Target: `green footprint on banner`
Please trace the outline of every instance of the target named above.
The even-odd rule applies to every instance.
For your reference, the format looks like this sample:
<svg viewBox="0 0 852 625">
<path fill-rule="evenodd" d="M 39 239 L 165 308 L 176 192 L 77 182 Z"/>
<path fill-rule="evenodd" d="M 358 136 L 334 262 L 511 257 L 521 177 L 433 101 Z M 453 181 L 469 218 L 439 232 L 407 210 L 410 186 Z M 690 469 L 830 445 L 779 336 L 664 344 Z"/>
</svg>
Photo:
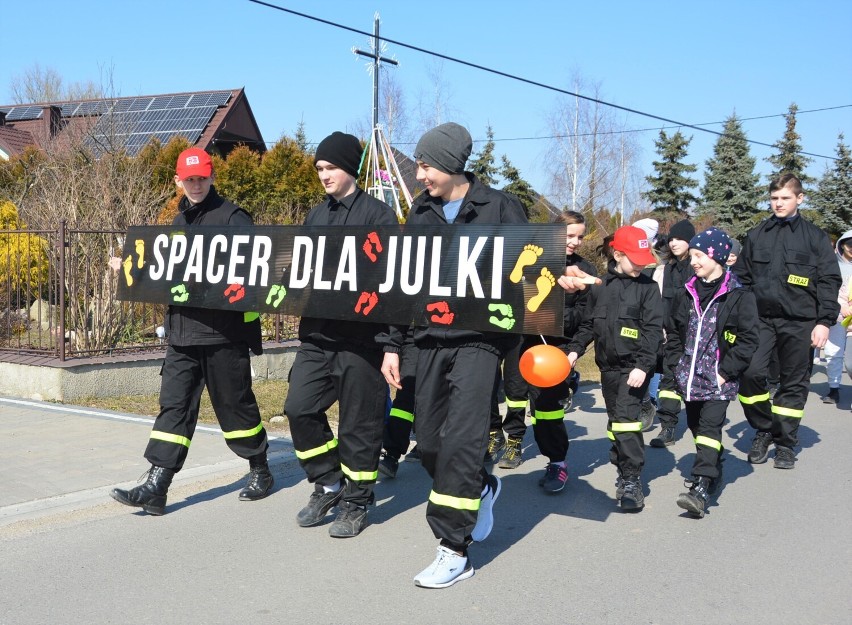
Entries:
<svg viewBox="0 0 852 625">
<path fill-rule="evenodd" d="M 513 310 L 510 304 L 497 303 L 493 303 L 488 306 L 488 311 L 500 313 L 501 317 L 493 316 L 489 317 L 489 322 L 492 324 L 505 330 L 510 330 L 514 325 L 516 321 L 513 316 Z"/>
<path fill-rule="evenodd" d="M 186 288 L 185 284 L 179 284 L 171 288 L 171 293 L 174 294 L 173 301 L 177 303 L 185 303 L 189 298 L 189 293 Z"/>
<path fill-rule="evenodd" d="M 277 308 L 281 303 L 286 295 L 286 290 L 284 286 L 282 285 L 273 284 L 271 288 L 266 299 L 266 304 L 271 304 L 272 306 Z"/>
</svg>

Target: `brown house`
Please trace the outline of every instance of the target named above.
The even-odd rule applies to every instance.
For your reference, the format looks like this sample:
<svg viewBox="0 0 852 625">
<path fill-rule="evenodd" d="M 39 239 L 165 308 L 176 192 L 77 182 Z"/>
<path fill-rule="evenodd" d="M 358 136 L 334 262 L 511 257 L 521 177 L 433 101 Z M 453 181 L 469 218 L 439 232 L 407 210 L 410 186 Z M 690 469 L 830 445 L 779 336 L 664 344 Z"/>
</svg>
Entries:
<svg viewBox="0 0 852 625">
<path fill-rule="evenodd" d="M 244 145 L 262 153 L 266 147 L 243 89 L 185 93 L 0 106 L 0 158 L 7 159 L 22 152 L 29 144 L 43 147 L 49 142 L 78 135 L 96 152 L 123 150 L 134 156 L 154 137 L 164 144 L 176 136 L 183 136 L 193 145 L 225 157 L 235 146 Z"/>
</svg>

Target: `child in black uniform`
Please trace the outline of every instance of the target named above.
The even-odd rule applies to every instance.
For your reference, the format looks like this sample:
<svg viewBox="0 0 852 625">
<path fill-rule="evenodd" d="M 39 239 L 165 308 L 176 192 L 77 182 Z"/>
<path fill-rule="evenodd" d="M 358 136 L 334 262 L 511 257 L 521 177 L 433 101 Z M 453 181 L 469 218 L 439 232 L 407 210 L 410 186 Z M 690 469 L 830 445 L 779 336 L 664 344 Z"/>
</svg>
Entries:
<svg viewBox="0 0 852 625">
<path fill-rule="evenodd" d="M 641 271 L 644 267 L 655 262 L 647 236 L 643 230 L 634 226 L 623 226 L 602 247 L 610 258 L 608 272 L 601 286 L 592 288 L 588 300 L 588 314 L 568 347 L 572 367 L 594 339 L 595 345 L 595 361 L 601 372 L 601 385 L 608 416 L 608 437 L 614 442 L 609 457 L 618 470 L 616 497 L 624 511 L 640 511 L 644 506 L 644 495 L 640 478 L 644 462 L 644 445 L 640 415 L 640 405 L 655 367 L 662 340 L 662 301 L 657 284 Z"/>
<path fill-rule="evenodd" d="M 728 404 L 737 398 L 740 375 L 747 369 L 758 342 L 756 301 L 753 294 L 743 288 L 736 276 L 726 270 L 726 262 L 733 243 L 725 233 L 715 228 L 710 228 L 694 236 L 689 245 L 689 254 L 695 275 L 673 296 L 671 313 L 666 322 L 667 340 L 665 346 L 666 368 L 671 374 L 679 394 L 685 401 L 688 425 L 694 437 L 696 453 L 688 492 L 680 495 L 676 503 L 691 515 L 701 519 L 704 515 L 708 497 L 716 492 L 721 481 L 722 428 L 725 422 Z"/>
<path fill-rule="evenodd" d="M 532 412 L 532 428 L 536 442 L 542 454 L 548 458 L 544 476 L 538 481 L 546 493 L 554 494 L 563 490 L 568 478 L 566 459 L 569 446 L 568 432 L 564 422 L 564 401 L 571 396 L 571 376 L 556 386 L 545 388 L 530 386 L 529 393 Z M 565 211 L 555 220 L 566 225 L 566 267 L 574 266 L 590 275 L 596 275 L 595 267 L 575 252 L 582 244 L 586 229 L 585 220 L 582 214 L 572 211 Z M 545 337 L 546 343 L 565 349 L 578 328 L 586 310 L 589 290 L 565 294 L 563 335 L 559 337 Z M 525 338 L 525 348 L 541 343 L 541 338 L 532 335 Z"/>
</svg>

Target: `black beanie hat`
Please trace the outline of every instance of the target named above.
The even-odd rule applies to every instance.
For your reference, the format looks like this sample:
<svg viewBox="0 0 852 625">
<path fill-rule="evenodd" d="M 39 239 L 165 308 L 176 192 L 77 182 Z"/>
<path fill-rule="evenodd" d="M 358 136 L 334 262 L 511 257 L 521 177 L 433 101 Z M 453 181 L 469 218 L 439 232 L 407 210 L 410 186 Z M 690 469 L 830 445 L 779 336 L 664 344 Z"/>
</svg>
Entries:
<svg viewBox="0 0 852 625">
<path fill-rule="evenodd" d="M 675 238 L 687 242 L 691 241 L 696 234 L 693 224 L 688 220 L 682 220 L 671 226 L 668 235 L 669 239 Z"/>
<path fill-rule="evenodd" d="M 426 132 L 417 143 L 414 153 L 415 160 L 420 161 L 438 169 L 446 174 L 459 174 L 464 172 L 464 168 L 472 150 L 472 139 L 468 131 L 462 126 L 456 123 L 450 122 L 438 126 Z"/>
<path fill-rule="evenodd" d="M 362 150 L 359 140 L 353 135 L 335 131 L 319 143 L 315 153 L 314 164 L 321 160 L 329 162 L 343 170 L 347 173 L 357 178 L 361 162 Z"/>
<path fill-rule="evenodd" d="M 728 235 L 715 227 L 711 227 L 693 236 L 689 243 L 690 249 L 697 249 L 704 253 L 721 265 L 725 266 L 732 248 L 732 241 Z"/>
</svg>

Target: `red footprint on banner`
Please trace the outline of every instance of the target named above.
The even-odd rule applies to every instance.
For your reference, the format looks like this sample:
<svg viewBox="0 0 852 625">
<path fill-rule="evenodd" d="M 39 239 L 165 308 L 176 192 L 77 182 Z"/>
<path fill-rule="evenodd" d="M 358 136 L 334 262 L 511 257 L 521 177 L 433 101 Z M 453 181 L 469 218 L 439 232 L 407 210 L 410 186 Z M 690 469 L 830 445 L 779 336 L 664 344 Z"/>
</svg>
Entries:
<svg viewBox="0 0 852 625">
<path fill-rule="evenodd" d="M 363 250 L 370 260 L 375 263 L 377 260 L 377 255 L 373 251 L 374 247 L 376 252 L 381 253 L 384 251 L 376 231 L 369 233 L 362 246 Z"/>
<path fill-rule="evenodd" d="M 426 309 L 428 312 L 441 313 L 439 314 L 433 314 L 430 318 L 431 322 L 447 325 L 452 324 L 454 317 L 454 313 L 450 312 L 449 304 L 445 301 L 443 301 L 427 304 Z"/>
<path fill-rule="evenodd" d="M 363 314 L 367 317 L 378 302 L 378 295 L 374 292 L 362 292 L 355 307 L 355 312 Z"/>
<path fill-rule="evenodd" d="M 229 303 L 234 303 L 242 299 L 245 295 L 245 289 L 241 284 L 233 283 L 235 284 L 230 284 L 223 294 L 224 296 L 228 297 Z"/>
</svg>

